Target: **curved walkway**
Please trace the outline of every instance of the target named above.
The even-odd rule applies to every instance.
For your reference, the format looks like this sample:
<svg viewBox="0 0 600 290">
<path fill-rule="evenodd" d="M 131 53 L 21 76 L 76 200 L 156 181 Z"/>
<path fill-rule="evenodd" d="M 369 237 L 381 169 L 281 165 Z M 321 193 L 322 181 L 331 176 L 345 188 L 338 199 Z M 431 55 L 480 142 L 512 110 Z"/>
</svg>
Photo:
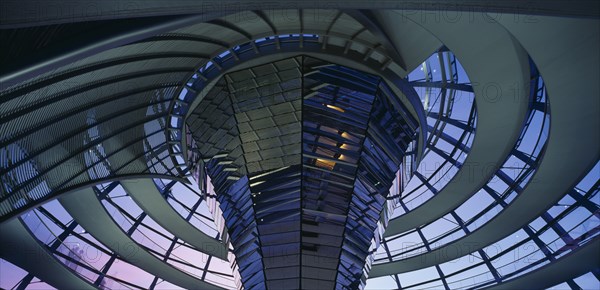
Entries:
<svg viewBox="0 0 600 290">
<path fill-rule="evenodd" d="M 201 252 L 226 260 L 228 251 L 227 247 L 218 240 L 201 231 L 182 218 L 167 202 L 163 197 L 152 180 L 145 178 L 143 179 L 126 180 L 121 181 L 121 185 L 137 204 L 155 221 L 161 226 L 179 238 L 193 246 Z"/>
<path fill-rule="evenodd" d="M 421 21 L 420 14 L 408 14 L 408 19 L 403 20 L 400 14 L 395 18 L 399 25 L 404 21 L 412 21 L 418 24 L 439 38 L 458 58 L 468 74 L 473 86 L 478 115 L 476 134 L 471 149 L 463 165 L 451 181 L 434 196 L 423 204 L 403 215 L 389 221 L 384 236 L 392 236 L 436 220 L 461 204 L 482 188 L 500 167 L 514 146 L 520 132 L 527 113 L 529 86 L 529 72 L 527 54 L 503 27 L 495 23 L 490 23 L 480 19 L 479 23 L 473 23 L 467 18 L 455 23 L 450 24 L 428 19 Z"/>
<path fill-rule="evenodd" d="M 99 241 L 128 262 L 137 267 L 161 278 L 175 285 L 188 289 L 223 289 L 188 275 L 164 262 L 160 260 L 151 254 L 129 237 L 114 221 L 109 215 L 96 196 L 92 188 L 88 188 L 58 197 L 63 206 L 82 227 Z"/>
<path fill-rule="evenodd" d="M 48 284 L 59 289 L 94 289 L 96 288 L 75 274 L 72 270 L 66 267 L 55 258 L 33 235 L 25 226 L 20 219 L 13 219 L 0 224 L 0 229 L 0 257 L 27 271 Z"/>
<path fill-rule="evenodd" d="M 486 224 L 465 237 L 430 252 L 403 260 L 374 265 L 369 277 L 375 277 L 411 271 L 452 260 L 487 246 L 515 232 L 527 222 L 532 221 L 562 198 L 594 165 L 600 156 L 600 115 L 597 110 L 600 106 L 600 85 L 597 81 L 600 77 L 600 68 L 592 64 L 600 63 L 600 57 L 594 48 L 600 40 L 600 28 L 597 20 L 581 19 L 569 19 L 549 17 L 538 17 L 539 22 L 528 25 L 524 23 L 513 23 L 508 20 L 502 23 L 522 44 L 534 60 L 545 81 L 552 113 L 550 132 L 545 153 L 532 180 L 518 197 L 505 209 Z M 573 35 L 572 30 L 581 32 Z"/>
<path fill-rule="evenodd" d="M 600 238 L 597 237 L 586 245 L 543 267 L 519 277 L 507 281 L 484 289 L 530 289 L 532 284 L 541 289 L 550 287 L 586 273 L 593 269 L 597 269 L 600 265 L 598 258 L 600 255 Z"/>
</svg>

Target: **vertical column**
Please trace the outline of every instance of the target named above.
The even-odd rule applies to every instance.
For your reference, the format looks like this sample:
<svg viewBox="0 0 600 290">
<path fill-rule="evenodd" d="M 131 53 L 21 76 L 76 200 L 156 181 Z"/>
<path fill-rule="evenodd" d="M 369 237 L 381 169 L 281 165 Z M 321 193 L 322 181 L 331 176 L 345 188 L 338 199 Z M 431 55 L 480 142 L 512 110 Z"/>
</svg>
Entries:
<svg viewBox="0 0 600 290">
<path fill-rule="evenodd" d="M 303 64 L 304 75 L 303 134 L 302 234 L 302 289 L 334 289 L 341 259 L 341 249 L 347 234 L 346 224 L 352 198 L 355 179 L 361 153 L 378 78 L 357 72 L 347 68 L 306 57 Z M 362 266 L 364 260 L 357 263 Z"/>
</svg>

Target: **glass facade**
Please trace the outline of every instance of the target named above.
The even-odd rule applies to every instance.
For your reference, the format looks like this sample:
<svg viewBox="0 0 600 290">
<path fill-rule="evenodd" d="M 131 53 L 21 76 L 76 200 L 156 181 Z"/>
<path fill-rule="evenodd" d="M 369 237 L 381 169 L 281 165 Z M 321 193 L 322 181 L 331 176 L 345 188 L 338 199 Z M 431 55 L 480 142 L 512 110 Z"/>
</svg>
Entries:
<svg viewBox="0 0 600 290">
<path fill-rule="evenodd" d="M 142 3 L 130 14 L 106 14 L 102 25 L 74 17 L 75 22 L 9 29 L 2 15 L 0 72 L 0 289 L 483 289 L 493 288 L 600 289 L 600 176 L 598 74 L 598 16 L 581 17 L 558 2 L 537 11 L 460 3 L 450 9 L 390 7 L 385 3 L 322 5 L 314 3 L 246 9 L 244 2 L 195 19 L 197 5 L 190 2 L 185 17 L 128 17 L 151 6 L 156 14 L 161 1 Z M 37 63 L 18 74 L 6 74 L 6 66 L 38 45 L 41 54 L 28 56 L 26 63 Z M 116 34 L 111 21 L 130 24 L 133 30 Z M 450 12 L 469 17 L 448 19 Z"/>
</svg>

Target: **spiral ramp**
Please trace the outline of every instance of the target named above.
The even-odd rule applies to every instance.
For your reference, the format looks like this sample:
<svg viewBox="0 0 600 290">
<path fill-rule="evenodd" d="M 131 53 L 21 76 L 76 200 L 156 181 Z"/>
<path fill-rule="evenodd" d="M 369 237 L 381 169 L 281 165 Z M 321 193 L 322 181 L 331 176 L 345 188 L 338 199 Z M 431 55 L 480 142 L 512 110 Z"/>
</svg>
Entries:
<svg viewBox="0 0 600 290">
<path fill-rule="evenodd" d="M 96 3 L 99 14 L 78 14 L 62 19 L 40 7 L 37 19 L 20 11 L 24 2 L 4 1 L 0 35 L 4 52 L 0 96 L 0 233 L 0 287 L 22 289 L 29 287 L 68 289 L 96 288 L 211 289 L 280 288 L 283 281 L 299 281 L 289 288 L 440 289 L 484 288 L 503 289 L 598 289 L 600 282 L 600 162 L 600 14 L 597 2 L 536 1 L 526 8 L 510 1 L 495 4 L 431 1 L 421 5 L 405 2 L 334 1 L 327 6 L 307 2 L 252 4 L 223 2 L 220 6 L 176 1 L 135 2 L 135 9 Z M 282 132 L 284 113 L 268 107 L 273 124 L 264 129 L 263 114 L 245 123 L 240 119 L 243 103 L 233 104 L 235 126 L 213 116 L 215 110 L 231 111 L 216 97 L 235 88 L 235 76 L 248 72 L 256 87 L 278 84 L 282 95 L 298 89 L 283 86 L 292 67 L 282 65 L 300 57 L 323 60 L 360 76 L 377 76 L 386 84 L 398 114 L 416 123 L 410 144 L 398 159 L 397 172 L 376 212 L 374 202 L 360 208 L 365 215 L 377 212 L 360 267 L 344 268 L 350 256 L 343 250 L 337 254 L 338 271 L 329 274 L 317 264 L 300 259 L 296 267 L 271 269 L 263 265 L 276 265 L 267 250 L 267 245 L 292 245 L 289 233 L 266 236 L 258 220 L 254 240 L 244 245 L 231 215 L 236 204 L 224 202 L 214 165 L 230 173 L 240 159 L 236 173 L 250 171 L 249 146 L 242 136 L 248 132 Z M 265 153 L 280 143 L 267 139 L 257 141 L 259 159 L 269 161 Z M 303 251 L 312 237 L 304 220 L 297 233 Z M 228 139 L 230 151 L 211 152 L 195 148 L 205 142 L 216 148 Z M 306 128 L 308 110 L 296 106 L 295 122 Z M 312 284 L 297 277 L 315 275 L 333 283 Z M 346 231 L 336 243 L 344 250 L 352 233 Z M 305 77 L 300 77 L 304 105 L 313 96 L 304 89 Z M 262 211 L 254 194 L 248 203 L 257 214 Z M 340 85 L 328 79 L 310 92 L 321 92 L 327 82 Z M 264 67 L 275 67 L 271 75 L 260 75 Z M 331 246 L 322 233 L 319 239 L 324 248 Z M 302 204 L 304 188 L 294 200 Z M 250 266 L 245 259 L 263 261 Z M 302 61 L 296 67 L 304 75 Z"/>
</svg>

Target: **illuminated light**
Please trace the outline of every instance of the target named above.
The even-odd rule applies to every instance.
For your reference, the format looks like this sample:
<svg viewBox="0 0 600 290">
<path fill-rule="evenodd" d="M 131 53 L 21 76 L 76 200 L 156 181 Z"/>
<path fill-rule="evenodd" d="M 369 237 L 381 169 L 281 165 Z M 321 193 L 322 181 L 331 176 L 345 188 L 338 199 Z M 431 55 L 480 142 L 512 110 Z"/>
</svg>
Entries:
<svg viewBox="0 0 600 290">
<path fill-rule="evenodd" d="M 333 161 L 322 159 L 317 159 L 315 164 L 316 166 L 330 170 L 332 170 L 334 167 L 336 163 Z"/>
<path fill-rule="evenodd" d="M 339 107 L 327 104 L 326 107 L 327 107 L 334 110 L 344 113 L 345 111 L 345 110 Z"/>
<path fill-rule="evenodd" d="M 221 154 L 217 154 L 212 157 L 212 159 L 216 159 L 223 158 L 228 156 L 228 153 L 219 153 Z"/>
<path fill-rule="evenodd" d="M 253 187 L 261 184 L 265 182 L 266 181 L 259 181 L 255 183 L 252 183 L 251 182 L 250 187 Z"/>
<path fill-rule="evenodd" d="M 290 167 L 291 166 L 287 166 L 271 171 L 261 174 L 251 177 L 250 180 L 251 180 L 262 177 L 284 170 Z"/>
</svg>

